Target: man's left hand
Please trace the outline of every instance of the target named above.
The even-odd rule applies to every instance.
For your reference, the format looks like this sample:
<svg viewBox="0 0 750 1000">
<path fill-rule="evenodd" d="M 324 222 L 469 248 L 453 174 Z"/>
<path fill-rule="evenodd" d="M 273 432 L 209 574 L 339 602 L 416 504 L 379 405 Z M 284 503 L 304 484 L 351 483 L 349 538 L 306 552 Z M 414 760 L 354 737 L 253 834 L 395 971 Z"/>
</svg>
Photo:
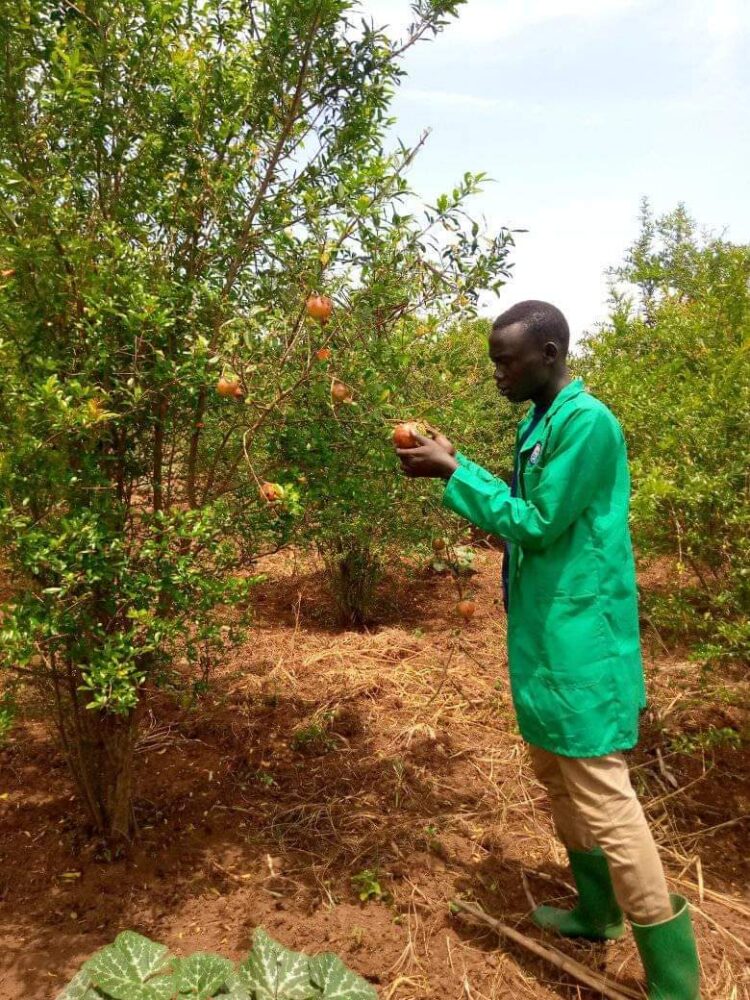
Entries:
<svg viewBox="0 0 750 1000">
<path fill-rule="evenodd" d="M 459 465 L 455 458 L 440 444 L 430 438 L 414 434 L 419 443 L 418 447 L 406 449 L 396 449 L 404 473 L 411 477 L 442 478 L 448 480 Z"/>
</svg>

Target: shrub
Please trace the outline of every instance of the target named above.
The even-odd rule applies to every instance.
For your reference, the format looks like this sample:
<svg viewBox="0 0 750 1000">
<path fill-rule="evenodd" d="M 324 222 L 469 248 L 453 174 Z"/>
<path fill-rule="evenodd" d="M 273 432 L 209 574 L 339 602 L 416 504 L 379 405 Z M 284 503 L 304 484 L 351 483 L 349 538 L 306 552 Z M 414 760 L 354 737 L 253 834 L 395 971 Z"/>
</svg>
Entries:
<svg viewBox="0 0 750 1000">
<path fill-rule="evenodd" d="M 304 512 L 297 481 L 283 477 L 284 501 L 273 507 L 257 495 L 291 406 L 319 376 L 314 353 L 326 336 L 304 308 L 311 290 L 325 291 L 337 301 L 330 328 L 350 355 L 422 300 L 445 304 L 464 280 L 467 298 L 496 279 L 495 265 L 506 257 L 505 230 L 484 245 L 459 212 L 478 180 L 470 175 L 430 213 L 429 227 L 449 233 L 447 245 L 432 231 L 420 241 L 420 224 L 401 205 L 409 193 L 404 175 L 417 148 L 384 152 L 387 111 L 406 50 L 454 16 L 460 0 L 420 1 L 412 33 L 403 45 L 351 17 L 344 0 L 306 0 L 248 8 L 244 0 L 102 0 L 86 9 L 39 0 L 0 0 L 0 422 L 0 539 L 15 594 L 3 607 L 0 668 L 39 686 L 91 823 L 98 832 L 125 841 L 133 831 L 132 768 L 142 690 L 163 678 L 178 651 L 194 665 L 223 646 L 217 616 L 229 607 L 241 618 L 253 582 L 234 573 L 263 548 L 292 539 Z M 243 390 L 242 398 L 217 392 L 221 378 Z M 360 318 L 346 336 L 346 309 Z"/>
<path fill-rule="evenodd" d="M 629 447 L 633 483 L 632 520 L 635 545 L 643 555 L 668 555 L 674 560 L 675 576 L 666 592 L 655 597 L 654 615 L 677 634 L 699 642 L 696 651 L 707 665 L 750 656 L 750 510 L 747 473 L 747 429 L 750 425 L 750 249 L 715 237 L 700 237 L 683 207 L 657 220 L 645 203 L 640 235 L 626 255 L 624 265 L 613 272 L 613 311 L 609 322 L 585 341 L 580 367 L 590 386 L 613 408 L 623 425 Z"/>
</svg>

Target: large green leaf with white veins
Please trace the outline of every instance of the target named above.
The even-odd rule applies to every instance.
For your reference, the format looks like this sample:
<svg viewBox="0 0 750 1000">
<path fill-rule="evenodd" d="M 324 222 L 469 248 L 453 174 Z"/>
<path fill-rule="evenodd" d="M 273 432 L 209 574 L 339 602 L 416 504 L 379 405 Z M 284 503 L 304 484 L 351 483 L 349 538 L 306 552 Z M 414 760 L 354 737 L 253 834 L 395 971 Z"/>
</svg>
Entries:
<svg viewBox="0 0 750 1000">
<path fill-rule="evenodd" d="M 130 930 L 118 935 L 114 943 L 106 947 L 92 957 L 84 967 L 96 987 L 114 1000 L 172 1000 L 175 992 L 175 981 L 171 975 L 166 975 L 169 953 L 168 948 Z"/>
<path fill-rule="evenodd" d="M 325 953 L 309 959 L 309 972 L 311 980 L 320 990 L 320 1000 L 377 1000 L 377 994 L 375 990 L 368 982 L 348 968 L 337 955 L 330 953 Z"/>
<path fill-rule="evenodd" d="M 103 1000 L 104 995 L 93 986 L 91 978 L 87 970 L 83 967 L 57 997 L 56 1000 Z"/>
<path fill-rule="evenodd" d="M 221 1000 L 254 1000 L 254 996 L 250 993 L 244 984 L 239 971 L 233 968 L 227 977 L 226 984 L 226 993 L 220 994 Z"/>
<path fill-rule="evenodd" d="M 240 968 L 221 956 L 210 953 L 196 953 L 184 958 L 171 957 L 167 948 L 133 932 L 125 932 L 91 958 L 58 996 L 56 1000 L 377 1000 L 377 993 L 373 987 L 350 969 L 335 954 L 323 954 L 313 958 L 286 948 L 267 934 L 261 927 L 255 931 L 253 950 Z"/>
<path fill-rule="evenodd" d="M 262 928 L 257 928 L 254 937 L 254 947 L 249 957 L 241 967 L 240 974 L 242 981 L 249 989 L 255 1000 L 315 1000 L 320 994 L 311 983 L 309 971 L 309 960 L 306 955 L 288 950 L 269 936 Z"/>
<path fill-rule="evenodd" d="M 228 989 L 228 982 L 233 970 L 233 963 L 218 955 L 207 953 L 196 953 L 186 958 L 175 959 L 173 965 L 176 988 L 180 995 L 181 1000 L 208 1000 L 216 996 L 226 996 Z"/>
</svg>

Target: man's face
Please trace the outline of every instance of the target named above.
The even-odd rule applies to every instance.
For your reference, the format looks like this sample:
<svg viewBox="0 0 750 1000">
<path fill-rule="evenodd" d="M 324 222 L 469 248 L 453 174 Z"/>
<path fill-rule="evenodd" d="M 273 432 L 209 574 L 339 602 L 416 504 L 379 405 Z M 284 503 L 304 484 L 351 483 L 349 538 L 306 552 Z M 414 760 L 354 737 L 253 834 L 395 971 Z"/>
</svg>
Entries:
<svg viewBox="0 0 750 1000">
<path fill-rule="evenodd" d="M 522 324 L 517 323 L 499 330 L 493 330 L 489 338 L 489 356 L 495 367 L 494 378 L 500 393 L 511 402 L 518 403 L 528 400 L 545 384 L 549 377 L 549 361 L 537 338 L 526 333 Z"/>
</svg>

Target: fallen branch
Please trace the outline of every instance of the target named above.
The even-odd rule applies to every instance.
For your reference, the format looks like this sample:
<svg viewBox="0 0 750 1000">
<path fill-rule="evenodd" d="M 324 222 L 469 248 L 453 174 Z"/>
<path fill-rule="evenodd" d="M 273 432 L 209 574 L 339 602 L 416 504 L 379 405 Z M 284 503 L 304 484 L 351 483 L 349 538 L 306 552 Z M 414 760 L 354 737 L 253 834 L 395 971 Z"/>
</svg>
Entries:
<svg viewBox="0 0 750 1000">
<path fill-rule="evenodd" d="M 611 1000 L 640 1000 L 641 994 L 620 985 L 616 988 L 610 985 L 607 981 L 580 963 L 555 949 L 546 947 L 486 914 L 481 908 L 471 903 L 460 900 L 454 900 L 451 905 L 457 909 L 471 915 L 494 930 L 501 936 L 505 937 L 553 965 L 571 977 L 599 992 Z"/>
</svg>

